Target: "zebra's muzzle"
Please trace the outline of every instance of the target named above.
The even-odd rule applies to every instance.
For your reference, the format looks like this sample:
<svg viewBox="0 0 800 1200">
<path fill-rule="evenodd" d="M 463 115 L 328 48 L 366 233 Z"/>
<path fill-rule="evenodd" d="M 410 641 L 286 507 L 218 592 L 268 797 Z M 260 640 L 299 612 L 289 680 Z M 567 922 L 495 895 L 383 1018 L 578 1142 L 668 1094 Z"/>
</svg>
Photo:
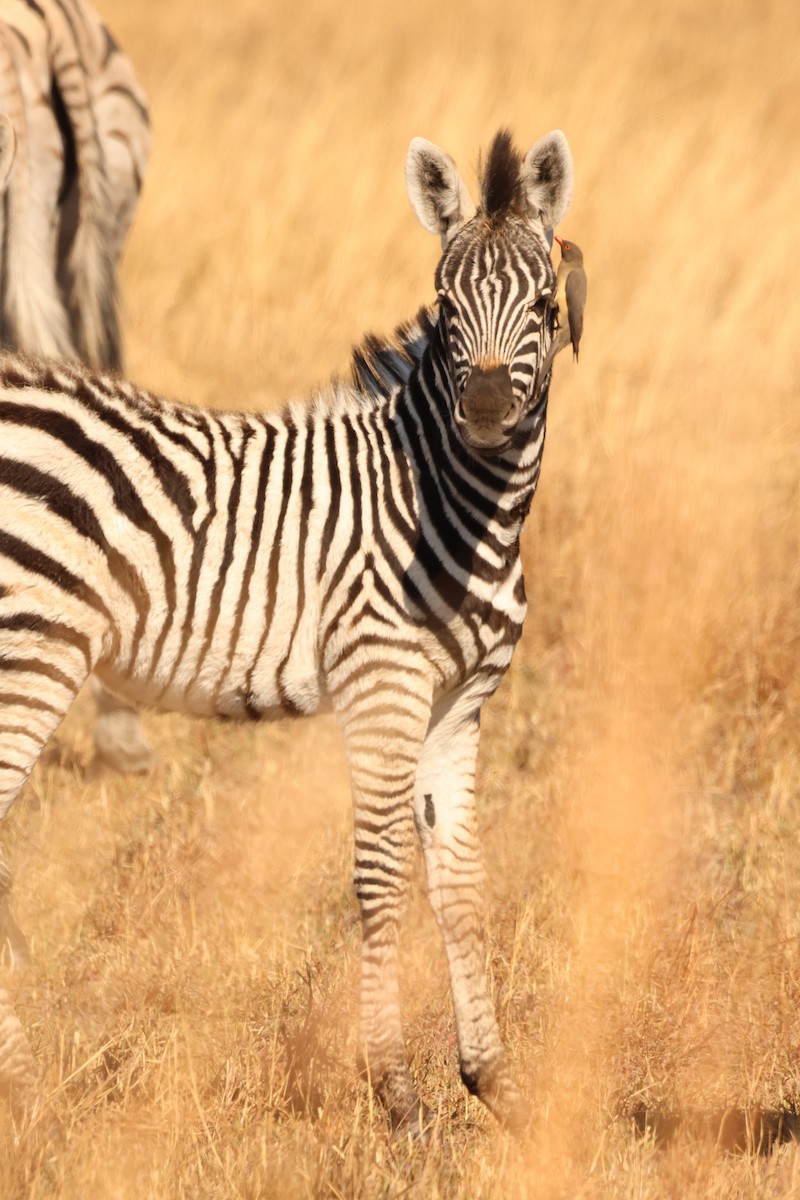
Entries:
<svg viewBox="0 0 800 1200">
<path fill-rule="evenodd" d="M 464 389 L 455 406 L 455 419 L 463 439 L 472 448 L 484 454 L 491 455 L 499 453 L 508 446 L 521 415 L 521 406 L 514 393 L 510 372 L 506 365 L 485 369 L 473 366 Z"/>
</svg>

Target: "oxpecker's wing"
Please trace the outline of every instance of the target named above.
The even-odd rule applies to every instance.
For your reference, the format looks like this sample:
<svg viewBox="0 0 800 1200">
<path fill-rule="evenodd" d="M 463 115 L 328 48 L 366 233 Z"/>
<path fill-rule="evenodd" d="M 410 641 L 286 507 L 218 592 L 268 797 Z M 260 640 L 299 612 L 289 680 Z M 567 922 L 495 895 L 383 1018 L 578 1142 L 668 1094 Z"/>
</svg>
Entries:
<svg viewBox="0 0 800 1200">
<path fill-rule="evenodd" d="M 565 292 L 571 339 L 576 358 L 582 334 L 583 320 L 583 314 L 587 291 L 587 281 L 585 271 L 581 268 L 574 268 L 568 274 L 565 287 Z"/>
</svg>

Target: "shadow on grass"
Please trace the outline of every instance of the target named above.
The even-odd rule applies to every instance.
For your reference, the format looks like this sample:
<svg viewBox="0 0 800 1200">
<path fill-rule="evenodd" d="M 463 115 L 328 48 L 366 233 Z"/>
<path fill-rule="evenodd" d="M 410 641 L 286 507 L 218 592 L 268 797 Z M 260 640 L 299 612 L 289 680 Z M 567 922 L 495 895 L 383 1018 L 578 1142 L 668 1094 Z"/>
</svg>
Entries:
<svg viewBox="0 0 800 1200">
<path fill-rule="evenodd" d="M 755 1106 L 743 1108 L 732 1107 L 710 1111 L 696 1110 L 674 1113 L 649 1109 L 643 1106 L 629 1114 L 639 1135 L 651 1137 L 656 1146 L 667 1146 L 681 1136 L 710 1138 L 722 1149 L 728 1152 L 767 1156 L 779 1145 L 800 1140 L 800 1113 L 793 1109 L 774 1109 Z"/>
</svg>

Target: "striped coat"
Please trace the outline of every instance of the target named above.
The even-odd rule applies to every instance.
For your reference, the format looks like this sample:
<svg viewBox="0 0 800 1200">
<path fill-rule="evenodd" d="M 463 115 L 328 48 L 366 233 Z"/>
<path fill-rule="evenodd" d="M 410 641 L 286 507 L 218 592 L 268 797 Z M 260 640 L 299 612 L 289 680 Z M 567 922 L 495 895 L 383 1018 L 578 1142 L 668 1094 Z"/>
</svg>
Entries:
<svg viewBox="0 0 800 1200">
<path fill-rule="evenodd" d="M 117 265 L 138 200 L 151 144 L 147 105 L 131 66 L 94 10 L 82 0 L 0 0 L 0 345 L 57 358 L 79 358 L 97 367 L 121 369 L 122 359 L 117 290 Z M 134 711 L 94 681 L 98 710 L 94 741 L 100 759 L 120 770 L 146 770 L 154 760 Z"/>
<path fill-rule="evenodd" d="M 495 140 L 488 159 L 477 213 L 450 157 L 427 142 L 412 142 L 408 166 L 409 193 L 422 222 L 446 244 L 436 277 L 438 301 L 390 344 L 369 342 L 355 355 L 352 382 L 334 384 L 278 415 L 200 411 L 155 398 L 124 382 L 75 368 L 9 358 L 0 365 L 0 811 L 5 812 L 90 670 L 132 700 L 200 715 L 253 720 L 334 709 L 348 752 L 354 801 L 356 893 L 362 916 L 361 1055 L 394 1124 L 419 1129 L 427 1120 L 404 1059 L 397 977 L 397 935 L 416 834 L 424 851 L 431 899 L 449 957 L 463 1079 L 506 1125 L 517 1128 L 525 1119 L 525 1104 L 507 1065 L 484 972 L 482 874 L 473 801 L 480 710 L 508 668 L 527 611 L 518 541 L 540 474 L 549 381 L 539 371 L 553 337 L 553 274 L 546 235 L 567 208 L 572 164 L 563 134 L 553 134 L 535 144 L 523 161 L 504 133 Z"/>
<path fill-rule="evenodd" d="M 150 147 L 150 127 L 146 101 L 128 61 L 94 10 L 83 0 L 0 0 L 0 102 L 6 151 L 0 154 L 0 178 L 5 183 L 2 199 L 2 295 L 0 299 L 0 340 L 9 347 L 60 358 L 77 356 L 94 366 L 118 368 L 122 361 L 117 309 L 117 264 L 138 200 Z"/>
</svg>

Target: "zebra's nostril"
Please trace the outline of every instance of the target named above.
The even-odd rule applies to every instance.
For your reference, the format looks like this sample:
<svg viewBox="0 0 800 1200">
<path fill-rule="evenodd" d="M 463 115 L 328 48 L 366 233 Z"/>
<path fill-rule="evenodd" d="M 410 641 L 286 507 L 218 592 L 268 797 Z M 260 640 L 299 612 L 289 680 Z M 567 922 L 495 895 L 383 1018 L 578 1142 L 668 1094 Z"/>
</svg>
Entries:
<svg viewBox="0 0 800 1200">
<path fill-rule="evenodd" d="M 501 424 L 504 430 L 508 431 L 514 429 L 519 422 L 521 409 L 518 400 L 515 399 L 509 407 L 505 415 L 502 419 Z"/>
<path fill-rule="evenodd" d="M 467 423 L 467 418 L 464 409 L 462 399 L 463 398 L 459 397 L 454 410 L 455 419 L 458 424 L 463 425 Z"/>
</svg>

